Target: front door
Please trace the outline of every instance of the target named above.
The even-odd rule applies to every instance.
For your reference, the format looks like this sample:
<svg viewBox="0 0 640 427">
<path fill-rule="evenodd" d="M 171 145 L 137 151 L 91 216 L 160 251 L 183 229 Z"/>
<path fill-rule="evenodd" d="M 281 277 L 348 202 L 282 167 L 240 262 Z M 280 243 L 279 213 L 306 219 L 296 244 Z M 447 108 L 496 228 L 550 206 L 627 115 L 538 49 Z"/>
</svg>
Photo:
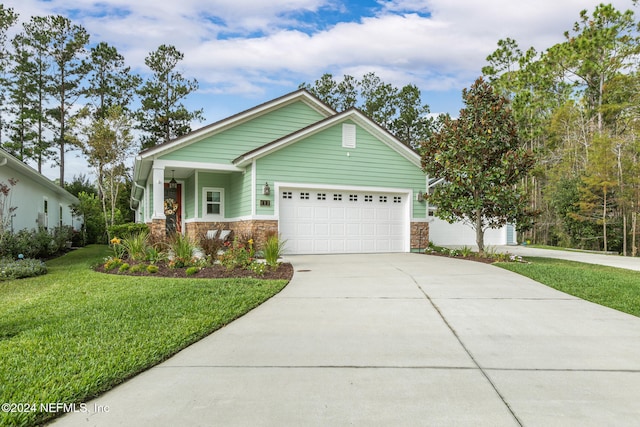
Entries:
<svg viewBox="0 0 640 427">
<path fill-rule="evenodd" d="M 176 188 L 170 188 L 169 183 L 164 183 L 164 213 L 166 217 L 166 234 L 171 235 L 177 232 L 180 233 L 181 231 L 181 184 L 177 184 Z"/>
</svg>

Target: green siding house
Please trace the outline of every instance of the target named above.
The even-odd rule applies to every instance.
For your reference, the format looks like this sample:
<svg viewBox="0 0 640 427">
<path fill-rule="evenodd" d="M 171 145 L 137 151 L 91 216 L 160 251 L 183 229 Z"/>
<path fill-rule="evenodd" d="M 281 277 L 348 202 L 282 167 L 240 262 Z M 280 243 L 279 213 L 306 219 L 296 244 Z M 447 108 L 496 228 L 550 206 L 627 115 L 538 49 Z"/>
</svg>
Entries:
<svg viewBox="0 0 640 427">
<path fill-rule="evenodd" d="M 305 90 L 299 90 L 195 131 L 167 143 L 142 151 L 135 159 L 132 207 L 136 210 L 138 221 L 150 224 L 153 234 L 180 232 L 193 236 L 203 235 L 210 231 L 227 229 L 254 238 L 260 246 L 268 232 L 277 232 L 287 241 L 286 252 L 291 254 L 401 252 L 424 247 L 428 244 L 427 207 L 421 196 L 427 189 L 427 178 L 421 169 L 418 155 L 356 109 L 337 113 Z"/>
</svg>

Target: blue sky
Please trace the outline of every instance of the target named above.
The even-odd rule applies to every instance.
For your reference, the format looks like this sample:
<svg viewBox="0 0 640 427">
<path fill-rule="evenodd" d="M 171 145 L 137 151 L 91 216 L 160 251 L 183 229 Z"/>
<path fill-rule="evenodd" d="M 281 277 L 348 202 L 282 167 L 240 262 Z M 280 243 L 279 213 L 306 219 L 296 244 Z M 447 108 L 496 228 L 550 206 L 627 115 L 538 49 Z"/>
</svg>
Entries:
<svg viewBox="0 0 640 427">
<path fill-rule="evenodd" d="M 339 76 L 349 74 L 358 78 L 372 70 L 385 81 L 400 87 L 411 82 L 421 89 L 424 103 L 429 104 L 433 113 L 448 112 L 455 116 L 461 106 L 460 95 L 480 74 L 487 55 L 494 51 L 499 39 L 509 37 L 518 41 L 523 50 L 531 46 L 543 50 L 562 40 L 564 31 L 569 30 L 583 8 L 592 11 L 601 1 L 587 0 L 281 0 L 9 0 L 3 4 L 19 13 L 23 22 L 36 15 L 61 14 L 84 26 L 90 34 L 92 43 L 105 42 L 115 46 L 137 73 L 145 74 L 144 58 L 161 44 L 173 44 L 186 55 L 179 67 L 185 76 L 199 80 L 200 90 L 188 99 L 189 108 L 203 108 L 206 121 L 194 124 L 195 128 L 228 116 L 294 90 L 303 82 L 312 82 L 326 72 Z M 633 8 L 632 0 L 612 0 L 612 5 L 621 10 Z M 68 163 L 81 170 L 82 163 L 69 157 Z M 58 174 L 54 171 L 45 175 L 54 177 Z"/>
</svg>

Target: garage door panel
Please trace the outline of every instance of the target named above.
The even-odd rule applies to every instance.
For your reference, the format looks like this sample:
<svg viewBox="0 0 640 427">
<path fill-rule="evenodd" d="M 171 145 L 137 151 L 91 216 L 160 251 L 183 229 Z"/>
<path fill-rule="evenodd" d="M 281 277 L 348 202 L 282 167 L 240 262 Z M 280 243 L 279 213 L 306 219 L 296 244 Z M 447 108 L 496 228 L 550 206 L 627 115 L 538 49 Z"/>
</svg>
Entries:
<svg viewBox="0 0 640 427">
<path fill-rule="evenodd" d="M 408 218 L 405 200 L 407 196 L 390 193 L 384 194 L 373 192 L 288 189 L 279 195 L 280 232 L 287 243 L 285 249 L 287 253 L 351 253 L 400 252 L 406 250 L 406 243 L 408 227 Z"/>
</svg>

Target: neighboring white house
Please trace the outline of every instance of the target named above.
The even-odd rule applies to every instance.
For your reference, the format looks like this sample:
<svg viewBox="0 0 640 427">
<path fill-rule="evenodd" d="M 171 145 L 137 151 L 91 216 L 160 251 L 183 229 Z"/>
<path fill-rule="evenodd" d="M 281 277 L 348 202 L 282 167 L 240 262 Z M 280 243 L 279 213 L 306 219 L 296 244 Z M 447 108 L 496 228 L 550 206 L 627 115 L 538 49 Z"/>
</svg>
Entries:
<svg viewBox="0 0 640 427">
<path fill-rule="evenodd" d="M 0 148 L 0 182 L 11 188 L 6 200 L 5 212 L 0 213 L 8 216 L 6 220 L 7 228 L 15 232 L 24 229 L 30 229 L 41 227 L 52 229 L 58 226 L 71 226 L 77 230 L 82 226 L 82 219 L 73 216 L 71 206 L 80 202 L 77 198 L 35 170 Z M 9 180 L 17 181 L 14 186 L 9 186 Z M 17 208 L 9 214 L 9 207 Z"/>
<path fill-rule="evenodd" d="M 467 246 L 474 247 L 476 244 L 476 233 L 469 223 L 461 221 L 450 223 L 437 217 L 434 215 L 436 208 L 432 206 L 429 209 L 429 239 L 435 246 Z M 496 229 L 486 229 L 484 236 L 484 242 L 485 246 L 505 245 L 517 245 L 516 227 L 512 224 L 508 224 L 504 226 Z M 430 191 L 437 185 L 442 183 L 443 179 L 431 179 L 428 183 L 428 191 Z"/>
</svg>

